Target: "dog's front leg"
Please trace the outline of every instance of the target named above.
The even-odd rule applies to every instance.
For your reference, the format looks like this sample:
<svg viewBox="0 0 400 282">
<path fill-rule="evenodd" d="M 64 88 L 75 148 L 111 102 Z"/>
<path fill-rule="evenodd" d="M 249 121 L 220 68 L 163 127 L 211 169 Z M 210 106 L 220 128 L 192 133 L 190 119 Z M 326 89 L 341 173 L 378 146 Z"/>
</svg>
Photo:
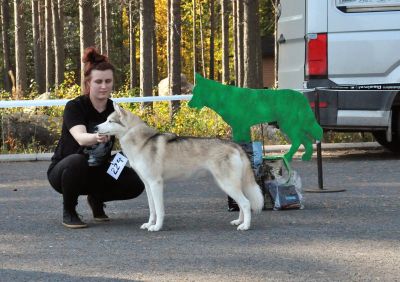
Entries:
<svg viewBox="0 0 400 282">
<path fill-rule="evenodd" d="M 163 192 L 163 184 L 164 186 L 163 180 L 159 179 L 151 182 L 149 186 L 151 191 L 155 207 L 156 217 L 156 221 L 155 225 L 151 225 L 148 229 L 150 231 L 158 231 L 162 228 L 164 217 L 164 213 Z"/>
<path fill-rule="evenodd" d="M 148 183 L 145 183 L 146 195 L 147 195 L 149 208 L 150 213 L 148 222 L 141 225 L 140 229 L 147 229 L 151 226 L 155 224 L 156 220 L 156 215 L 153 197 L 152 198 L 152 193 L 150 187 Z"/>
</svg>

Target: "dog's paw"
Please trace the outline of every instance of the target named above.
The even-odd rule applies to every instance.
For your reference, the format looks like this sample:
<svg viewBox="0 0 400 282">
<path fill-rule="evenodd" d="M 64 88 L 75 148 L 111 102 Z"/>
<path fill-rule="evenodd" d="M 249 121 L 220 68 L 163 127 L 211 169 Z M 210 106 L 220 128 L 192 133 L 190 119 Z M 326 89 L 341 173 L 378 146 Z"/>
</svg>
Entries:
<svg viewBox="0 0 400 282">
<path fill-rule="evenodd" d="M 237 230 L 244 231 L 249 229 L 250 227 L 250 225 L 248 224 L 243 223 L 241 224 L 237 227 Z"/>
<path fill-rule="evenodd" d="M 232 225 L 233 225 L 237 226 L 243 223 L 244 222 L 239 219 L 235 220 L 234 220 L 229 223 Z"/>
<path fill-rule="evenodd" d="M 156 225 L 151 225 L 150 227 L 149 225 L 148 231 L 153 231 L 151 232 L 156 231 L 158 231 L 162 228 Z"/>
<path fill-rule="evenodd" d="M 140 228 L 143 229 L 149 229 L 149 227 L 153 225 L 153 224 L 149 222 L 147 223 L 142 224 Z"/>
</svg>

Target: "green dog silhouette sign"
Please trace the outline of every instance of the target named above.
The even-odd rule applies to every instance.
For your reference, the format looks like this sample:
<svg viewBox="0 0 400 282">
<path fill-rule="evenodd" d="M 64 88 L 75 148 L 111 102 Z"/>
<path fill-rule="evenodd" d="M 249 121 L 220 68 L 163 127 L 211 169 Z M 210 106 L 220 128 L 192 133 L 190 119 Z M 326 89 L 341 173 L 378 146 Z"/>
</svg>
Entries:
<svg viewBox="0 0 400 282">
<path fill-rule="evenodd" d="M 302 157 L 303 160 L 310 160 L 312 155 L 313 149 L 312 144 L 314 139 L 321 140 L 323 134 L 323 130 L 317 122 L 306 97 L 300 92 L 288 89 L 281 90 L 240 88 L 228 85 L 224 85 L 215 81 L 203 78 L 200 74 L 196 74 L 196 82 L 193 91 L 193 96 L 188 105 L 199 110 L 205 106 L 213 110 L 221 116 L 223 120 L 232 127 L 233 141 L 238 142 L 251 142 L 251 137 L 250 130 L 251 126 L 262 123 L 277 122 L 281 131 L 286 134 L 292 143 L 289 151 L 285 154 L 285 158 L 290 161 L 302 143 L 305 148 L 305 152 Z"/>
</svg>

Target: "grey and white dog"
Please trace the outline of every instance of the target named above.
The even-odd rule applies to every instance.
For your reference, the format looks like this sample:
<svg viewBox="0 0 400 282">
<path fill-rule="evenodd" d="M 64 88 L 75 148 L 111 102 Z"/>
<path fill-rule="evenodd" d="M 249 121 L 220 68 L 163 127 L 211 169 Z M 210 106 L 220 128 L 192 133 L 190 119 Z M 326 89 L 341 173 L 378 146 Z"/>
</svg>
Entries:
<svg viewBox="0 0 400 282">
<path fill-rule="evenodd" d="M 214 177 L 221 189 L 237 202 L 240 208 L 239 219 L 231 221 L 231 225 L 238 225 L 237 230 L 249 230 L 251 221 L 251 211 L 260 212 L 263 206 L 263 198 L 260 188 L 255 181 L 254 175 L 248 157 L 239 145 L 225 140 L 207 138 L 179 137 L 171 133 L 161 133 L 150 127 L 137 116 L 114 104 L 115 111 L 109 116 L 105 122 L 97 126 L 98 134 L 114 135 L 120 140 L 120 144 L 132 167 L 138 174 L 145 185 L 149 206 L 150 214 L 148 222 L 143 224 L 140 228 L 158 232 L 163 227 L 164 213 L 163 190 L 165 181 L 171 179 L 182 179 L 190 177 L 200 171 L 209 171 Z"/>
</svg>

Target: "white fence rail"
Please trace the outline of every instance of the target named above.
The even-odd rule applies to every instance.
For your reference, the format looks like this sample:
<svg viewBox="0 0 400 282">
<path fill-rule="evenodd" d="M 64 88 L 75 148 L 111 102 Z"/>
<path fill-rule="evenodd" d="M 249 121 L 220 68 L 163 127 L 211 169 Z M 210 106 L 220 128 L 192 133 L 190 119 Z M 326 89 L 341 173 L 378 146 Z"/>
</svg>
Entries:
<svg viewBox="0 0 400 282">
<path fill-rule="evenodd" d="M 42 106 L 62 106 L 66 104 L 70 99 L 55 99 L 53 100 L 14 100 L 0 101 L 0 108 L 10 108 L 21 107 Z M 110 98 L 117 103 L 145 102 L 167 101 L 186 100 L 190 100 L 192 97 L 192 95 L 174 95 L 170 96 L 160 96 L 138 97 L 132 97 L 114 98 Z"/>
</svg>

